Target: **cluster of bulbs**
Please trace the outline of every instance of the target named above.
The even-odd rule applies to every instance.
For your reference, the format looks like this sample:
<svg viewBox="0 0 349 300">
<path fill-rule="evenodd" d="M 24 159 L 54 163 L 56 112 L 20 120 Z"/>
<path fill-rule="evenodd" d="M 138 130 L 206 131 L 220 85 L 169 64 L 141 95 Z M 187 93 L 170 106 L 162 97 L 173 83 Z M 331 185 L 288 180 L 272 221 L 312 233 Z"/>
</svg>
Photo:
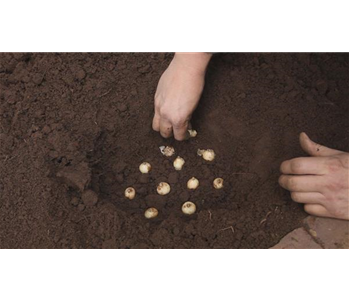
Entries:
<svg viewBox="0 0 349 300">
<path fill-rule="evenodd" d="M 215 158 L 215 153 L 212 149 L 202 150 L 198 149 L 197 154 L 207 161 L 213 161 Z M 194 214 L 196 210 L 196 206 L 193 202 L 187 201 L 182 206 L 182 212 L 187 215 Z M 170 193 L 171 189 L 170 185 L 166 182 L 160 182 L 157 187 L 157 193 L 160 195 L 166 195 Z M 151 207 L 145 211 L 144 215 L 147 219 L 151 219 L 157 217 L 158 213 L 158 209 Z M 182 157 L 178 156 L 173 163 L 175 170 L 180 171 L 184 167 L 185 161 Z M 187 188 L 191 190 L 197 189 L 199 185 L 199 179 L 193 177 L 188 180 L 187 184 Z M 166 146 L 161 146 L 160 149 L 161 153 L 166 156 L 172 156 L 175 152 L 173 147 Z M 149 162 L 144 162 L 140 164 L 139 169 L 141 173 L 146 174 L 150 172 L 152 168 Z M 135 198 L 136 192 L 133 187 L 128 187 L 125 191 L 125 197 L 131 200 Z M 213 187 L 216 189 L 222 189 L 224 180 L 221 178 L 216 178 L 213 182 Z M 196 136 L 196 131 L 189 134 L 193 137 Z"/>
</svg>

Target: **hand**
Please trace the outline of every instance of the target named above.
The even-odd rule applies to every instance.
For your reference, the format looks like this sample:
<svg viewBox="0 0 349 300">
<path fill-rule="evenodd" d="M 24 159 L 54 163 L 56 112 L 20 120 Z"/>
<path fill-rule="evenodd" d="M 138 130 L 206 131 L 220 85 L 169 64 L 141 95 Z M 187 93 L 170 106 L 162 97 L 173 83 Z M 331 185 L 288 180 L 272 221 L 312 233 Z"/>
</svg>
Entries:
<svg viewBox="0 0 349 300">
<path fill-rule="evenodd" d="M 174 58 L 167 69 L 160 78 L 155 96 L 155 114 L 153 120 L 153 129 L 160 132 L 163 137 L 167 138 L 173 136 L 178 140 L 185 140 L 188 136 L 188 126 L 193 112 L 197 106 L 201 96 L 204 86 L 206 68 L 212 55 L 205 53 L 192 53 L 188 54 L 182 53 L 176 53 Z"/>
<path fill-rule="evenodd" d="M 328 148 L 312 142 L 305 133 L 300 133 L 300 144 L 304 151 L 308 153 L 312 157 L 297 158 L 282 162 L 280 169 L 283 174 L 279 179 L 279 184 L 284 188 L 291 191 L 291 197 L 295 202 L 304 203 L 306 212 L 316 216 L 336 218 L 349 220 L 349 153 L 344 152 Z"/>
</svg>

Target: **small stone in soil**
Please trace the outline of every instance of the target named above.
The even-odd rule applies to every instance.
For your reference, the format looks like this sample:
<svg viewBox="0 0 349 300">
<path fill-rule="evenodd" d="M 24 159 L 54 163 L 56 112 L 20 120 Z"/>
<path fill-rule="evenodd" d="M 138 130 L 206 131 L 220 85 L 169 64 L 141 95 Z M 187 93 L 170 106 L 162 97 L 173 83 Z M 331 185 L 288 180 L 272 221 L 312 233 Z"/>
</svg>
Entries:
<svg viewBox="0 0 349 300">
<path fill-rule="evenodd" d="M 81 80 L 85 78 L 86 74 L 86 72 L 81 68 L 79 68 L 76 72 L 76 73 L 75 75 L 78 80 Z"/>
<path fill-rule="evenodd" d="M 117 109 L 121 112 L 123 112 L 127 111 L 128 108 L 126 104 L 122 103 L 121 103 L 117 105 Z"/>
<path fill-rule="evenodd" d="M 96 193 L 94 191 L 90 190 L 85 190 L 82 195 L 82 199 L 83 203 L 87 206 L 92 206 L 96 205 L 98 201 L 98 197 Z"/>
<path fill-rule="evenodd" d="M 79 204 L 77 207 L 79 211 L 83 211 L 85 209 L 85 205 L 83 204 Z"/>
<path fill-rule="evenodd" d="M 51 159 L 54 159 L 58 157 L 59 155 L 60 154 L 56 151 L 53 150 L 49 152 L 49 155 Z"/>
<path fill-rule="evenodd" d="M 74 206 L 77 206 L 78 205 L 80 201 L 79 198 L 75 197 L 74 196 L 71 200 L 71 204 Z"/>
<path fill-rule="evenodd" d="M 33 83 L 35 83 L 37 85 L 41 84 L 43 80 L 44 76 L 44 74 L 36 73 L 35 73 L 32 78 Z"/>
<path fill-rule="evenodd" d="M 47 125 L 45 125 L 42 130 L 43 133 L 46 134 L 50 133 L 51 132 L 51 128 Z"/>
</svg>

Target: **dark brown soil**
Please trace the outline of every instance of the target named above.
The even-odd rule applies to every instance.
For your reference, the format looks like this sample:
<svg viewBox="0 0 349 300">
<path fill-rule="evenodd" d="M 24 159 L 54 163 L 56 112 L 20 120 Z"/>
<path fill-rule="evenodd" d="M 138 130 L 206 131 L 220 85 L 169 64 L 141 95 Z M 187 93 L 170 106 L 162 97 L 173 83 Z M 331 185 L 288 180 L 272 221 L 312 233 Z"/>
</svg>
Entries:
<svg viewBox="0 0 349 300">
<path fill-rule="evenodd" d="M 151 129 L 153 110 L 153 98 L 159 78 L 171 59 L 171 54 L 4 54 L 0 55 L 0 143 L 0 248 L 267 248 L 275 244 L 286 234 L 299 226 L 305 215 L 301 205 L 291 202 L 289 193 L 278 186 L 279 166 L 283 160 L 304 155 L 298 144 L 298 134 L 303 130 L 317 142 L 343 150 L 349 150 L 348 139 L 349 54 L 218 54 L 213 58 L 208 72 L 205 90 L 199 107 L 194 116 L 193 123 L 199 134 L 196 138 L 182 143 L 163 139 Z M 160 155 L 160 145 L 173 145 L 179 155 L 185 158 L 186 164 L 182 172 L 174 172 L 172 160 Z M 213 148 L 218 158 L 212 163 L 206 163 L 196 155 L 197 148 Z M 197 213 L 189 218 L 181 213 L 181 204 L 189 199 L 197 204 Z M 169 181 L 172 189 L 169 195 L 163 197 L 156 195 L 156 184 L 160 181 Z M 196 175 L 201 184 L 197 191 L 187 192 L 186 181 Z M 138 166 L 143 161 L 151 162 L 153 169 L 149 176 L 139 174 Z M 150 221 L 144 218 L 145 209 L 152 206 L 159 209 L 159 217 Z M 138 194 L 133 201 L 125 199 L 123 193 L 127 186 L 134 186 Z M 217 176 L 225 178 L 224 190 L 213 190 L 211 181 Z"/>
</svg>

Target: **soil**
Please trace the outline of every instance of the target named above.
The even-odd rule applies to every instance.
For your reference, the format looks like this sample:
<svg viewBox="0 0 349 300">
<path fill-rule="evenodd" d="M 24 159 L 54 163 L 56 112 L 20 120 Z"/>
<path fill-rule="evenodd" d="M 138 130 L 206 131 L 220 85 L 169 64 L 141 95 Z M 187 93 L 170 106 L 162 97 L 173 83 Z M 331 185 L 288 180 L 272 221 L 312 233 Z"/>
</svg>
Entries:
<svg viewBox="0 0 349 300">
<path fill-rule="evenodd" d="M 283 160 L 305 155 L 298 144 L 298 134 L 303 130 L 317 142 L 339 149 L 349 151 L 348 136 L 349 54 L 261 54 L 257 53 L 215 54 L 208 69 L 205 89 L 199 106 L 193 117 L 193 126 L 198 132 L 197 137 L 184 142 L 162 139 L 158 133 L 152 131 L 153 99 L 158 80 L 172 58 L 172 54 L 162 53 L 57 53 L 1 53 L 0 58 L 0 248 L 267 248 L 276 244 L 282 237 L 299 226 L 306 215 L 301 205 L 291 201 L 289 193 L 278 186 L 279 166 Z M 173 146 L 178 154 L 186 160 L 185 168 L 178 173 L 172 166 L 173 157 L 169 158 L 162 155 L 158 148 L 163 145 Z M 215 149 L 217 159 L 209 163 L 195 154 L 198 149 Z M 182 214 L 181 206 L 187 199 L 197 204 L 197 212 L 189 217 Z M 156 194 L 156 183 L 167 180 L 171 185 L 171 193 L 163 197 Z M 186 190 L 186 182 L 192 175 L 200 179 L 200 187 L 194 191 Z M 149 175 L 142 175 L 137 168 L 142 161 L 148 161 L 154 167 Z M 158 218 L 150 220 L 145 219 L 144 211 L 149 207 L 156 207 L 159 211 Z M 136 199 L 129 200 L 124 197 L 124 189 L 133 185 L 137 191 Z M 222 190 L 215 190 L 211 184 L 215 177 L 224 177 L 225 185 Z"/>
</svg>

